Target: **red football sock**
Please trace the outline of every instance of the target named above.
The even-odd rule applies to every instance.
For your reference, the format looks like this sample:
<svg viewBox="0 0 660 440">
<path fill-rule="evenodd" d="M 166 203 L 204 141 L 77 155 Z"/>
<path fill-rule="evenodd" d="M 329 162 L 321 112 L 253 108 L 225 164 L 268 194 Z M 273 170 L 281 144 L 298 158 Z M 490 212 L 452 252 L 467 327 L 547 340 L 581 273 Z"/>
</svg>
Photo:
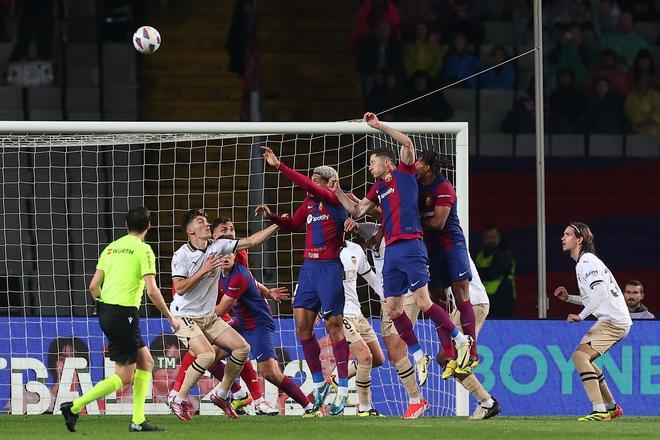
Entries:
<svg viewBox="0 0 660 440">
<path fill-rule="evenodd" d="M 181 362 L 179 370 L 177 376 L 171 390 L 178 392 L 184 380 L 186 372 L 190 365 L 195 361 L 196 357 L 192 353 L 188 351 L 185 355 Z"/>
<path fill-rule="evenodd" d="M 263 397 L 263 390 L 260 381 L 254 368 L 252 362 L 246 362 L 240 374 L 241 377 L 245 383 L 253 399 L 257 400 Z"/>
</svg>

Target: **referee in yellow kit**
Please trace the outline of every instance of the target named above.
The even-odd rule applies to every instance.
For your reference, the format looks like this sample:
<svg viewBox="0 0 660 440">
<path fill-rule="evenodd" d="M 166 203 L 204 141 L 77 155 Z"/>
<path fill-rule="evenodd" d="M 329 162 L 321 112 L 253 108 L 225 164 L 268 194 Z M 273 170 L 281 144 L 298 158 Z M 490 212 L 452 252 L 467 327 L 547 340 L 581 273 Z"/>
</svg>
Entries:
<svg viewBox="0 0 660 440">
<path fill-rule="evenodd" d="M 179 329 L 180 321 L 170 313 L 155 280 L 156 271 L 155 256 L 150 246 L 144 242 L 144 237 L 151 226 L 149 210 L 144 207 L 135 207 L 126 214 L 126 225 L 128 234 L 109 244 L 102 252 L 89 288 L 93 297 L 99 300 L 98 315 L 101 328 L 109 341 L 109 356 L 116 364 L 115 374 L 99 382 L 90 390 L 72 402 L 63 403 L 60 407 L 67 429 L 72 432 L 76 431 L 76 425 L 79 412 L 89 403 L 102 398 L 131 383 L 133 384 L 133 413 L 129 431 L 133 432 L 154 431 L 166 431 L 144 420 L 144 409 L 146 394 L 152 377 L 153 359 L 140 334 L 139 322 L 139 310 L 145 285 L 150 299 L 167 319 L 175 332 Z"/>
</svg>

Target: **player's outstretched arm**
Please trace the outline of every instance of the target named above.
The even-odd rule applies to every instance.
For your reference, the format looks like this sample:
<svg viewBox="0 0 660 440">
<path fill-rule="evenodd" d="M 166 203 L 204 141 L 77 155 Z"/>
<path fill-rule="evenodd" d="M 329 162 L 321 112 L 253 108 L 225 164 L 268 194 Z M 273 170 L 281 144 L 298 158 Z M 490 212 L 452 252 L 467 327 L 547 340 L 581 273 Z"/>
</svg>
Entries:
<svg viewBox="0 0 660 440">
<path fill-rule="evenodd" d="M 236 251 L 255 247 L 260 245 L 266 241 L 279 229 L 279 225 L 271 225 L 266 228 L 259 231 L 246 238 L 239 239 Z"/>
<path fill-rule="evenodd" d="M 265 218 L 272 221 L 276 225 L 286 230 L 296 232 L 300 230 L 305 223 L 306 217 L 305 202 L 298 208 L 292 217 L 290 217 L 286 214 L 278 215 L 271 212 L 267 205 L 258 205 L 255 210 L 255 215 L 261 215 Z"/>
<path fill-rule="evenodd" d="M 180 326 L 180 320 L 172 315 L 163 298 L 159 288 L 158 287 L 154 275 L 149 274 L 144 276 L 148 296 L 161 313 L 162 315 L 166 317 L 173 330 L 177 332 Z"/>
<path fill-rule="evenodd" d="M 359 218 L 365 215 L 369 212 L 376 206 L 373 202 L 366 198 L 361 199 L 357 204 L 347 197 L 345 193 L 340 188 L 338 180 L 333 178 L 330 181 L 327 188 L 334 191 L 337 198 L 343 207 L 355 218 Z"/>
<path fill-rule="evenodd" d="M 407 135 L 400 132 L 379 121 L 378 117 L 374 113 L 368 112 L 364 114 L 363 119 L 371 127 L 377 129 L 393 138 L 401 145 L 399 158 L 401 162 L 408 164 L 412 164 L 416 161 L 414 144 L 411 139 Z"/>
<path fill-rule="evenodd" d="M 269 288 L 260 282 L 255 280 L 257 286 L 261 294 L 264 298 L 271 299 L 278 302 L 290 299 L 290 294 L 288 289 L 284 287 Z"/>
</svg>

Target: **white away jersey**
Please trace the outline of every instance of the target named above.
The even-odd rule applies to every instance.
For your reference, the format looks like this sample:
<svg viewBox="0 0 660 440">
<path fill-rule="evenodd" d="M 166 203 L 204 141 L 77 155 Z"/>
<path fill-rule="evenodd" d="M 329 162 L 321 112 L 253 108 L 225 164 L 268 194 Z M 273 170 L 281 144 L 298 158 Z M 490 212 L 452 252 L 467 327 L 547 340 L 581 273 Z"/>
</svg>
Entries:
<svg viewBox="0 0 660 440">
<path fill-rule="evenodd" d="M 220 273 L 220 268 L 208 274 L 193 287 L 182 295 L 178 293 L 174 295 L 170 308 L 173 315 L 178 316 L 200 317 L 210 315 L 214 313 L 218 292 L 218 285 Z M 179 248 L 174 254 L 172 260 L 172 277 L 190 278 L 199 270 L 210 255 L 224 255 L 236 252 L 239 240 L 227 239 L 220 239 L 210 242 L 205 250 L 198 249 L 187 243 Z"/>
<path fill-rule="evenodd" d="M 344 279 L 343 283 L 345 295 L 345 304 L 343 314 L 346 317 L 354 317 L 362 314 L 357 291 L 357 276 L 366 274 L 371 271 L 371 267 L 362 248 L 358 245 L 349 241 L 345 241 L 346 246 L 340 251 L 340 259 L 342 263 L 344 271 Z"/>
<path fill-rule="evenodd" d="M 632 326 L 632 321 L 626 303 L 621 290 L 611 272 L 597 256 L 591 253 L 584 253 L 576 265 L 576 272 L 578 285 L 580 292 L 580 297 L 584 306 L 583 310 L 579 315 L 584 321 L 589 315 L 593 315 L 599 320 L 609 320 L 615 325 L 623 327 Z"/>
</svg>

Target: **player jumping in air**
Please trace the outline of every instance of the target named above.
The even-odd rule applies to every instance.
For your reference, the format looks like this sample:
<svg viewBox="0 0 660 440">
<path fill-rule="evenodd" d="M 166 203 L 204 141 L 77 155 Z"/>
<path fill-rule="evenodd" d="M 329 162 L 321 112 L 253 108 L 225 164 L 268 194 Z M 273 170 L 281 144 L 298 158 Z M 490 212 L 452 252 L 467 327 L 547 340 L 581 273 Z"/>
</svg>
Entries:
<svg viewBox="0 0 660 440">
<path fill-rule="evenodd" d="M 429 290 L 432 297 L 440 297 L 446 288 L 451 287 L 460 316 L 461 330 L 472 338 L 476 338 L 476 322 L 475 315 L 470 299 L 468 284 L 472 278 L 466 241 L 460 225 L 457 210 L 457 197 L 453 186 L 447 179 L 440 175 L 442 163 L 437 153 L 429 150 L 421 152 L 415 163 L 419 191 L 419 209 L 426 247 L 428 252 L 430 272 Z M 444 378 L 450 377 L 458 366 L 452 342 L 447 333 L 439 332 L 443 349 L 448 362 L 442 376 Z M 477 365 L 478 359 L 475 342 L 472 346 L 470 356 L 471 363 L 467 367 L 465 373 Z"/>
<path fill-rule="evenodd" d="M 297 172 L 280 161 L 270 148 L 262 147 L 267 163 L 277 169 L 295 184 L 307 192 L 305 199 L 292 217 L 283 217 L 272 213 L 266 205 L 257 206 L 257 211 L 277 225 L 289 231 L 298 231 L 306 224 L 304 261 L 299 274 L 297 287 L 293 304 L 297 333 L 302 345 L 304 354 L 315 385 L 314 411 L 322 406 L 330 387 L 323 375 L 320 357 L 320 346 L 314 335 L 314 324 L 320 310 L 324 320 L 326 329 L 331 340 L 338 373 L 338 397 L 330 408 L 330 415 L 343 414 L 348 394 L 348 370 L 349 350 L 343 329 L 344 292 L 343 285 L 343 267 L 339 258 L 343 240 L 343 226 L 348 215 L 334 193 L 326 188 L 329 181 L 337 176 L 336 171 L 328 166 L 322 166 L 314 168 L 311 179 Z"/>
<path fill-rule="evenodd" d="M 420 382 L 424 382 L 428 373 L 428 363 L 415 335 L 411 321 L 403 310 L 403 296 L 408 290 L 412 291 L 417 306 L 434 321 L 441 342 L 444 338 L 443 332 L 449 333 L 457 345 L 458 353 L 457 359 L 459 370 L 468 367 L 470 360 L 470 348 L 473 342 L 471 337 L 463 335 L 452 322 L 445 310 L 431 301 L 428 289 L 429 276 L 427 251 L 424 243 L 418 209 L 418 187 L 415 175 L 415 150 L 411 138 L 380 122 L 374 113 L 366 113 L 363 118 L 370 126 L 381 131 L 401 144 L 400 153 L 400 164 L 396 167 L 393 153 L 388 149 L 377 149 L 371 152 L 369 169 L 376 181 L 366 196 L 357 205 L 343 193 L 336 178 L 331 182 L 329 187 L 334 190 L 337 197 L 354 218 L 362 217 L 379 203 L 383 212 L 384 235 L 387 247 L 383 269 L 384 293 L 387 303 L 388 312 L 400 336 L 406 343 L 415 360 L 420 378 Z"/>
<path fill-rule="evenodd" d="M 594 237 L 589 227 L 585 223 L 572 222 L 565 229 L 561 240 L 563 252 L 568 252 L 576 264 L 576 272 L 579 295 L 569 295 L 565 287 L 561 286 L 555 290 L 554 295 L 564 301 L 585 306 L 579 314 L 569 314 L 567 318 L 568 323 L 583 321 L 592 314 L 598 320 L 582 339 L 572 356 L 573 361 L 582 381 L 587 395 L 593 406 L 593 411 L 588 415 L 578 418 L 578 421 L 607 421 L 623 415 L 623 409 L 616 403 L 600 369 L 593 361 L 603 355 L 615 344 L 627 336 L 632 325 L 628 309 L 621 290 L 611 272 L 595 254 Z"/>
<path fill-rule="evenodd" d="M 189 241 L 175 252 L 172 261 L 172 278 L 176 293 L 170 306 L 173 315 L 181 317 L 184 325 L 175 333 L 196 358 L 186 372 L 181 388 L 172 401 L 171 408 L 181 420 L 191 420 L 187 399 L 189 391 L 210 366 L 218 359 L 229 355 L 223 378 L 211 401 L 223 410 L 229 418 L 238 418 L 231 405 L 229 397 L 230 387 L 240 372 L 249 354 L 250 347 L 243 337 L 227 323 L 215 314 L 215 309 L 218 292 L 220 257 L 244 249 L 257 246 L 264 242 L 277 230 L 277 226 L 271 226 L 244 239 L 227 239 L 211 240 L 210 225 L 204 212 L 200 210 L 189 210 L 183 218 L 181 226 L 188 236 Z"/>
<path fill-rule="evenodd" d="M 132 383 L 133 393 L 133 413 L 129 432 L 165 431 L 146 421 L 144 415 L 145 399 L 152 376 L 153 359 L 140 334 L 139 321 L 139 310 L 145 285 L 148 295 L 158 309 L 168 320 L 174 331 L 179 329 L 181 322 L 170 313 L 155 280 L 156 270 L 155 256 L 150 246 L 144 242 L 144 238 L 151 226 L 149 209 L 138 207 L 130 210 L 126 215 L 126 225 L 128 234 L 109 244 L 102 252 L 89 288 L 93 297 L 99 300 L 98 312 L 99 324 L 109 341 L 109 355 L 111 360 L 115 362 L 115 374 L 99 382 L 90 390 L 74 401 L 63 403 L 60 407 L 67 429 L 75 433 L 78 414 L 86 405 L 113 393 L 124 386 Z"/>
</svg>

